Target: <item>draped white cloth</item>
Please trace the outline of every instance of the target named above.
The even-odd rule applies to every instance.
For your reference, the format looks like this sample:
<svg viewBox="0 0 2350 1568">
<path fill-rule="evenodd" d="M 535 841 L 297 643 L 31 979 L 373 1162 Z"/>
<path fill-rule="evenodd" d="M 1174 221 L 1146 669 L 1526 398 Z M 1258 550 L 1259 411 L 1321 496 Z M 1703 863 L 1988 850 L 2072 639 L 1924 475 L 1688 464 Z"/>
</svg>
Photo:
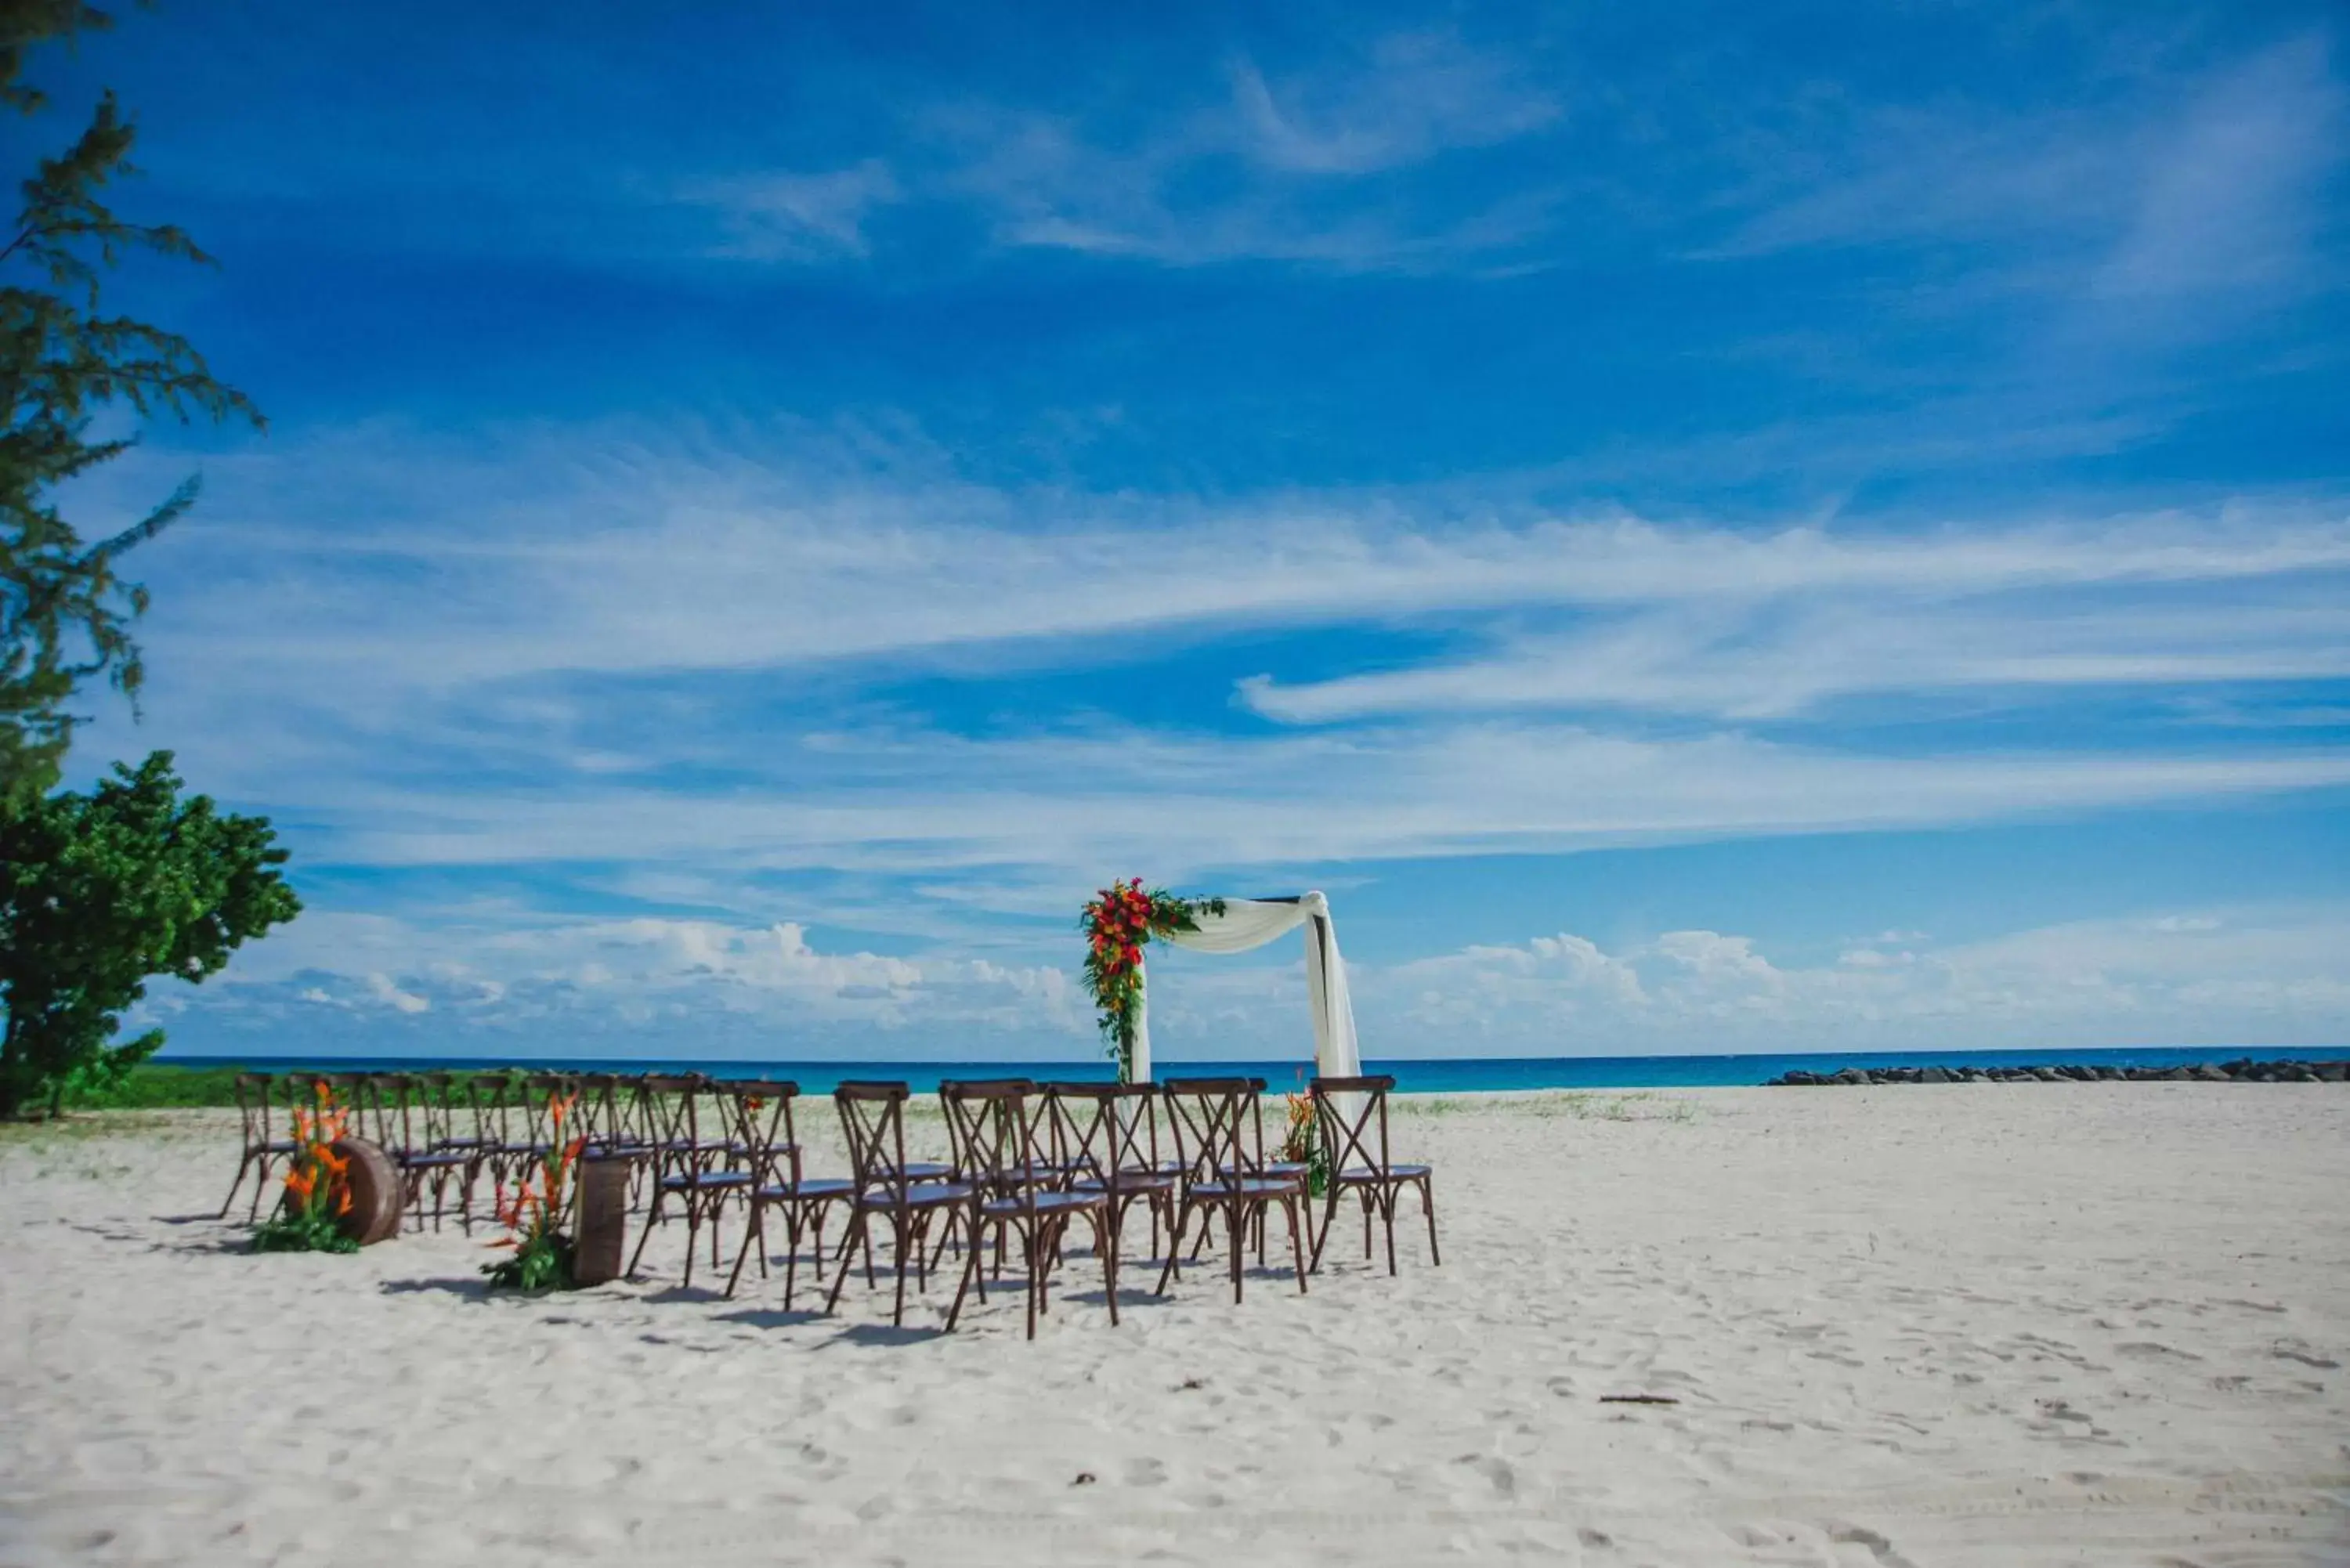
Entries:
<svg viewBox="0 0 2350 1568">
<path fill-rule="evenodd" d="M 1227 899 L 1223 915 L 1198 914 L 1198 930 L 1170 933 L 1162 939 L 1176 946 L 1206 952 L 1232 953 L 1261 947 L 1302 926 L 1305 930 L 1305 970 L 1318 1074 L 1325 1076 L 1353 1076 L 1360 1074 L 1359 1054 L 1345 968 L 1326 897 L 1316 890 L 1288 900 Z M 1136 1082 L 1150 1081 L 1151 1072 L 1148 1012 L 1148 966 L 1139 971 L 1144 986 L 1136 1009 L 1131 1072 Z"/>
</svg>

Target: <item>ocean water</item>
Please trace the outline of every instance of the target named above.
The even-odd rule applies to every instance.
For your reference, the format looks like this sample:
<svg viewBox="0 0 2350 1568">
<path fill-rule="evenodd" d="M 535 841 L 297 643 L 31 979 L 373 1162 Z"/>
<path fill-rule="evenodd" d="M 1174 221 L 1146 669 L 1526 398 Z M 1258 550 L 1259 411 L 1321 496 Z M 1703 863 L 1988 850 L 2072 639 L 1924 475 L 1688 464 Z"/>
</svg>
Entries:
<svg viewBox="0 0 2350 1568">
<path fill-rule="evenodd" d="M 2214 1047 L 2061 1051 L 1981 1051 L 1530 1058 L 1373 1059 L 1365 1064 L 1367 1072 L 1393 1074 L 1399 1092 L 1433 1093 L 1755 1085 L 1794 1069 L 1829 1075 L 1846 1067 L 2096 1065 L 2168 1067 L 2239 1059 L 2337 1060 L 2350 1058 L 2350 1047 L 2297 1048 Z M 702 1072 L 717 1076 L 787 1078 L 810 1094 L 828 1093 L 841 1080 L 900 1080 L 927 1094 L 942 1079 L 1024 1077 L 1044 1081 L 1105 1080 L 1113 1075 L 1108 1061 L 856 1062 L 737 1058 L 697 1060 L 533 1056 L 528 1058 L 195 1056 L 165 1053 L 158 1064 L 190 1067 L 239 1065 L 261 1071 L 519 1067 L 528 1071 Z M 1169 1060 L 1156 1062 L 1158 1077 L 1247 1074 L 1277 1089 L 1299 1085 L 1313 1073 L 1310 1060 L 1251 1061 Z"/>
</svg>

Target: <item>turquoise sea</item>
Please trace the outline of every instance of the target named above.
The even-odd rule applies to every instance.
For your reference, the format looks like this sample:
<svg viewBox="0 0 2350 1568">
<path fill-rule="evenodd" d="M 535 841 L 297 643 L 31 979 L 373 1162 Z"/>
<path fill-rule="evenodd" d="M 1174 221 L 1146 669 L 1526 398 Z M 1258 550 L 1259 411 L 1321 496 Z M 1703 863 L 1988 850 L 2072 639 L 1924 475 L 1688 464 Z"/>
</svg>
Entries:
<svg viewBox="0 0 2350 1568">
<path fill-rule="evenodd" d="M 1827 1075 L 1846 1067 L 2097 1065 L 2167 1067 L 2240 1059 L 2340 1060 L 2350 1057 L 2350 1045 L 2326 1048 L 2210 1047 L 2055 1051 L 1979 1051 L 1527 1058 L 1372 1059 L 1366 1070 L 1395 1075 L 1399 1091 L 1430 1093 L 1754 1085 L 1795 1069 Z M 195 1056 L 166 1053 L 158 1063 L 187 1066 L 243 1065 L 264 1071 L 524 1067 L 534 1071 L 699 1072 L 727 1077 L 763 1076 L 793 1080 L 808 1093 L 825 1093 L 845 1079 L 902 1080 L 927 1093 L 942 1079 L 1020 1076 L 1044 1080 L 1107 1079 L 1112 1074 L 1107 1061 L 862 1062 L 736 1058 L 705 1060 L 538 1056 L 511 1058 Z M 1158 1077 L 1247 1073 L 1281 1088 L 1300 1083 L 1312 1073 L 1310 1060 L 1252 1061 L 1171 1060 L 1161 1056 L 1155 1065 Z"/>
</svg>

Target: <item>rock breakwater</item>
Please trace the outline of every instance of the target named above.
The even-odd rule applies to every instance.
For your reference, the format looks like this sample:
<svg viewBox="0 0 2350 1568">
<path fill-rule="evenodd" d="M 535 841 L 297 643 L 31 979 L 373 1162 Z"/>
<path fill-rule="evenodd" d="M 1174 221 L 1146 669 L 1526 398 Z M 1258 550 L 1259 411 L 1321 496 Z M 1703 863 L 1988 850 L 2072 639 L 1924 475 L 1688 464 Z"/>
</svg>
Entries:
<svg viewBox="0 0 2350 1568">
<path fill-rule="evenodd" d="M 1851 1066 L 1831 1075 L 1794 1070 L 1768 1081 L 1765 1086 L 1807 1086 L 1967 1083 L 2063 1082 L 2350 1083 L 2350 1061 L 2259 1060 L 2245 1058 L 2226 1063 L 2160 1067 L 2070 1064 L 2023 1066 L 1939 1065 L 1866 1069 Z"/>
</svg>

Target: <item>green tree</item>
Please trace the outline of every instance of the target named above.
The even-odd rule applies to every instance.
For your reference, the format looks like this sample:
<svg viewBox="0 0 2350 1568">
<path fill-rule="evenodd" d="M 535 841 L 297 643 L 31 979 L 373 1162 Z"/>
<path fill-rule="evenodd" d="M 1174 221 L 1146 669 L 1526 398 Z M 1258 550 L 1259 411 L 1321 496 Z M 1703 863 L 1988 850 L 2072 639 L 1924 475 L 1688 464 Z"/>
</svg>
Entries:
<svg viewBox="0 0 2350 1568">
<path fill-rule="evenodd" d="M 78 140 L 57 156 L 40 159 L 21 185 L 23 207 L 0 242 L 0 797 L 16 798 L 55 786 L 76 719 L 65 707 L 84 681 L 101 675 L 135 703 L 143 671 L 131 626 L 149 603 L 143 588 L 118 576 L 120 556 L 182 515 L 197 498 L 198 480 L 190 477 L 143 518 L 91 542 L 61 515 L 52 498 L 57 487 L 126 452 L 136 437 L 89 439 L 93 412 L 120 403 L 139 414 L 263 421 L 246 396 L 218 382 L 184 337 L 124 317 L 100 314 L 100 277 L 134 251 L 207 264 L 211 259 L 178 227 L 124 223 L 100 199 L 108 184 L 136 172 L 130 160 L 136 130 L 109 90 Z M 0 109 L 34 115 L 47 99 L 20 78 L 33 46 L 111 26 L 109 16 L 77 0 L 0 0 Z"/>
<path fill-rule="evenodd" d="M 123 1012 L 142 998 L 147 979 L 163 974 L 196 983 L 223 967 L 238 944 L 296 916 L 301 903 L 276 868 L 287 859 L 265 818 L 219 814 L 203 794 L 182 798 L 170 752 L 157 752 L 135 771 L 121 764 L 86 796 L 69 793 L 19 800 L 0 810 L 0 1002 L 6 1010 L 5 1043 L 0 1043 L 0 1116 L 14 1116 L 46 1099 L 53 1116 L 69 1091 L 113 1083 L 164 1043 L 160 1028 L 109 1046 Z"/>
</svg>

